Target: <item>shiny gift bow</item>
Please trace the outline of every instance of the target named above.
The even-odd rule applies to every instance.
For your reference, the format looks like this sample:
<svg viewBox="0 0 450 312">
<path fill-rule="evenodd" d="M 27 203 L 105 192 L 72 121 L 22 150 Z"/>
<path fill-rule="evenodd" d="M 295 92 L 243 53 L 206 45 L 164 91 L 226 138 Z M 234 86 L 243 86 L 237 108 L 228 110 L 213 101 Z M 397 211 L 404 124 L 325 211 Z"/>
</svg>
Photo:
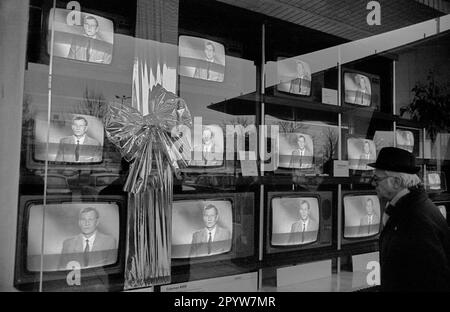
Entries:
<svg viewBox="0 0 450 312">
<path fill-rule="evenodd" d="M 186 137 L 171 137 L 171 131 L 181 125 L 191 127 L 192 122 L 190 113 L 184 100 L 165 90 L 159 83 L 151 89 L 149 104 L 149 114 L 144 116 L 136 109 L 130 106 L 117 103 L 110 103 L 106 116 L 105 129 L 109 140 L 117 146 L 125 159 L 132 163 L 128 177 L 124 187 L 125 192 L 138 193 L 150 183 L 150 187 L 157 187 L 161 185 L 160 179 L 154 179 L 162 176 L 161 173 L 164 167 L 164 160 L 167 160 L 174 173 L 178 173 L 179 169 L 187 166 L 186 156 L 176 148 L 174 148 L 174 141 L 182 139 L 184 148 L 189 151 L 189 144 Z M 154 158 L 156 165 L 156 169 L 151 165 Z M 152 179 L 148 179 L 150 175 Z"/>
</svg>

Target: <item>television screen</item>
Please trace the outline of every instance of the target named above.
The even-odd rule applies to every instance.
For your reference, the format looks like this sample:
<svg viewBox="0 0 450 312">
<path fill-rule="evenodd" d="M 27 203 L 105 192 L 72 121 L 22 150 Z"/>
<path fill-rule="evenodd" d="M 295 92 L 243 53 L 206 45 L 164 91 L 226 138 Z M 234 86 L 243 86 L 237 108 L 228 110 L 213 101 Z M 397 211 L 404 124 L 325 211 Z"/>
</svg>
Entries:
<svg viewBox="0 0 450 312">
<path fill-rule="evenodd" d="M 435 204 L 437 205 L 437 207 L 446 220 L 447 220 L 447 213 L 446 206 L 444 205 Z"/>
<path fill-rule="evenodd" d="M 356 138 L 347 138 L 347 148 L 349 164 L 349 168 L 353 170 L 360 170 L 365 171 L 372 170 L 374 169 L 366 165 L 375 162 L 376 158 L 376 150 L 375 146 L 374 141 L 368 139 Z"/>
<path fill-rule="evenodd" d="M 345 94 L 344 99 L 345 103 L 353 104 L 363 106 L 370 106 L 372 101 L 372 85 L 370 80 L 368 76 L 359 73 L 351 72 L 344 72 L 344 86 Z"/>
<path fill-rule="evenodd" d="M 382 131 L 376 130 L 373 139 L 373 141 L 376 147 L 376 152 L 378 153 L 382 148 L 387 147 L 393 147 L 394 145 L 394 138 L 393 131 Z"/>
<path fill-rule="evenodd" d="M 114 40 L 114 26 L 112 21 L 97 15 L 57 8 L 51 10 L 49 16 L 47 42 L 47 50 L 50 55 L 51 51 L 51 32 L 53 26 L 54 32 L 53 55 L 59 57 L 92 63 L 110 64 L 112 59 Z"/>
<path fill-rule="evenodd" d="M 303 61 L 297 59 L 289 58 L 291 59 L 286 59 L 278 57 L 277 61 L 277 65 L 278 77 L 279 82 L 277 86 L 277 90 L 280 91 L 285 92 L 296 95 L 311 96 L 311 70 L 309 64 Z"/>
<path fill-rule="evenodd" d="M 444 176 L 444 172 L 434 171 L 428 171 L 426 175 L 425 183 L 426 187 L 427 190 L 432 191 L 441 191 L 446 189 L 445 184 L 445 178 L 441 178 Z"/>
<path fill-rule="evenodd" d="M 48 272 L 72 269 L 73 267 L 86 268 L 101 267 L 116 263 L 118 258 L 119 226 L 119 206 L 114 202 L 60 202 L 62 203 L 47 204 L 44 209 L 43 204 L 33 204 L 29 206 L 29 214 L 26 228 L 27 232 L 26 269 L 31 272 L 40 272 L 41 249 L 44 255 L 43 271 Z M 41 241 L 43 228 L 44 230 L 43 236 L 44 242 L 43 247 Z M 45 223 L 43 226 L 43 218 Z"/>
<path fill-rule="evenodd" d="M 229 252 L 231 250 L 233 231 L 233 208 L 231 200 L 181 200 L 174 201 L 172 211 L 172 258 L 191 258 L 212 256 Z"/>
<path fill-rule="evenodd" d="M 223 131 L 221 127 L 217 125 L 206 125 L 208 126 L 203 126 L 202 131 L 198 133 L 194 132 L 194 136 L 197 135 L 197 137 L 194 137 L 194 141 L 189 145 L 192 147 L 191 158 L 188 166 L 195 167 L 214 167 L 223 165 L 224 142 L 224 138 Z"/>
<path fill-rule="evenodd" d="M 37 161 L 44 161 L 48 158 L 49 161 L 59 163 L 71 163 L 75 164 L 98 163 L 102 161 L 103 154 L 104 134 L 103 125 L 101 119 L 93 116 L 77 114 L 63 113 L 55 113 L 51 115 L 50 128 L 48 128 L 47 116 L 47 112 L 41 112 L 36 114 L 35 120 L 34 139 L 34 149 L 33 158 Z M 47 131 L 49 132 L 49 143 L 48 154 L 46 149 Z"/>
<path fill-rule="evenodd" d="M 412 153 L 413 153 L 414 147 L 414 136 L 412 132 L 407 130 L 403 130 L 397 129 L 396 132 L 396 139 L 397 147 L 408 151 Z"/>
<path fill-rule="evenodd" d="M 313 168 L 313 161 L 314 149 L 313 142 L 311 136 L 306 134 L 300 133 L 280 133 L 279 138 L 279 162 L 278 166 L 282 168 L 299 169 L 308 169 Z"/>
<path fill-rule="evenodd" d="M 316 242 L 318 238 L 320 220 L 319 211 L 319 203 L 317 197 L 274 197 L 272 200 L 272 229 L 271 244 L 275 246 L 300 245 Z"/>
<path fill-rule="evenodd" d="M 344 195 L 343 199 L 344 205 L 344 238 L 359 238 L 373 236 L 379 233 L 380 229 L 381 212 L 379 198 L 375 195 L 353 195 Z"/>
<path fill-rule="evenodd" d="M 202 38 L 187 36 L 179 36 L 179 74 L 183 76 L 211 81 L 220 82 L 224 82 L 225 64 L 225 49 L 223 45 L 214 41 Z"/>
</svg>

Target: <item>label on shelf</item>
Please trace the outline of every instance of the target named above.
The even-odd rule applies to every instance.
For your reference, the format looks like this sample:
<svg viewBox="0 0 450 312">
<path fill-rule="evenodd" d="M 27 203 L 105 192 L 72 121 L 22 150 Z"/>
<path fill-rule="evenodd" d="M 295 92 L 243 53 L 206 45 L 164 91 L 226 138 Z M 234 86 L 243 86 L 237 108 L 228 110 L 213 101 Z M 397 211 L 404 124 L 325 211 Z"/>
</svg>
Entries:
<svg viewBox="0 0 450 312">
<path fill-rule="evenodd" d="M 333 176 L 336 177 L 349 177 L 349 161 L 341 160 L 334 160 L 333 163 Z"/>
<path fill-rule="evenodd" d="M 327 104 L 334 105 L 338 105 L 338 94 L 337 90 L 325 88 L 322 88 L 322 103 Z"/>
</svg>

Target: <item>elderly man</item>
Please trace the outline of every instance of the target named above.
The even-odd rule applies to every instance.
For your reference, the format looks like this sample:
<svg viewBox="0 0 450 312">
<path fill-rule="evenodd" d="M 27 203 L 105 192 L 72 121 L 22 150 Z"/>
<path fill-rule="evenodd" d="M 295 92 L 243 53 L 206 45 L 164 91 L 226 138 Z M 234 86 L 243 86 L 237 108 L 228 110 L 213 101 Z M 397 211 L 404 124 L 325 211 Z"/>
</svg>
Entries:
<svg viewBox="0 0 450 312">
<path fill-rule="evenodd" d="M 446 222 L 439 210 L 431 201 L 424 190 L 420 180 L 416 174 L 421 168 L 415 166 L 415 156 L 406 150 L 392 147 L 385 147 L 380 152 L 376 162 L 368 165 L 375 168 L 373 180 L 378 196 L 388 202 L 385 212 L 385 225 L 380 237 L 380 252 L 381 286 L 384 291 L 450 291 L 450 233 Z"/>
</svg>

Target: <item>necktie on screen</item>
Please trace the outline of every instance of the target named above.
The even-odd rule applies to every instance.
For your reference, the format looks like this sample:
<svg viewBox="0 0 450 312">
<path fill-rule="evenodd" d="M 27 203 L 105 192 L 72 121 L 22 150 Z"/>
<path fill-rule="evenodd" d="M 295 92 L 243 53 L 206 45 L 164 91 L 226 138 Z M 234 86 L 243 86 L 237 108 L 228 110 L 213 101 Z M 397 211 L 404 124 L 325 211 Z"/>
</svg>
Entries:
<svg viewBox="0 0 450 312">
<path fill-rule="evenodd" d="M 304 235 L 306 228 L 306 223 L 303 223 L 303 226 L 301 236 L 301 241 L 303 244 L 304 240 Z"/>
<path fill-rule="evenodd" d="M 371 216 L 368 216 L 368 234 L 370 234 L 371 219 Z"/>
<path fill-rule="evenodd" d="M 212 234 L 213 233 L 209 232 L 209 236 L 208 243 L 207 248 L 208 246 L 208 254 L 212 253 L 211 252 L 212 246 Z"/>
<path fill-rule="evenodd" d="M 77 142 L 75 150 L 75 160 L 78 161 L 79 159 L 79 153 L 80 147 L 79 140 L 77 140 Z"/>
<path fill-rule="evenodd" d="M 84 265 L 85 267 L 88 266 L 89 260 L 89 241 L 90 240 L 86 239 L 86 245 L 84 251 L 83 259 L 84 261 Z"/>
<path fill-rule="evenodd" d="M 209 81 L 210 77 L 210 72 L 211 62 L 208 62 L 207 69 L 207 78 Z"/>
<path fill-rule="evenodd" d="M 91 39 L 88 39 L 88 43 L 86 49 L 86 61 L 89 61 L 90 59 L 90 53 L 91 43 Z"/>
</svg>

